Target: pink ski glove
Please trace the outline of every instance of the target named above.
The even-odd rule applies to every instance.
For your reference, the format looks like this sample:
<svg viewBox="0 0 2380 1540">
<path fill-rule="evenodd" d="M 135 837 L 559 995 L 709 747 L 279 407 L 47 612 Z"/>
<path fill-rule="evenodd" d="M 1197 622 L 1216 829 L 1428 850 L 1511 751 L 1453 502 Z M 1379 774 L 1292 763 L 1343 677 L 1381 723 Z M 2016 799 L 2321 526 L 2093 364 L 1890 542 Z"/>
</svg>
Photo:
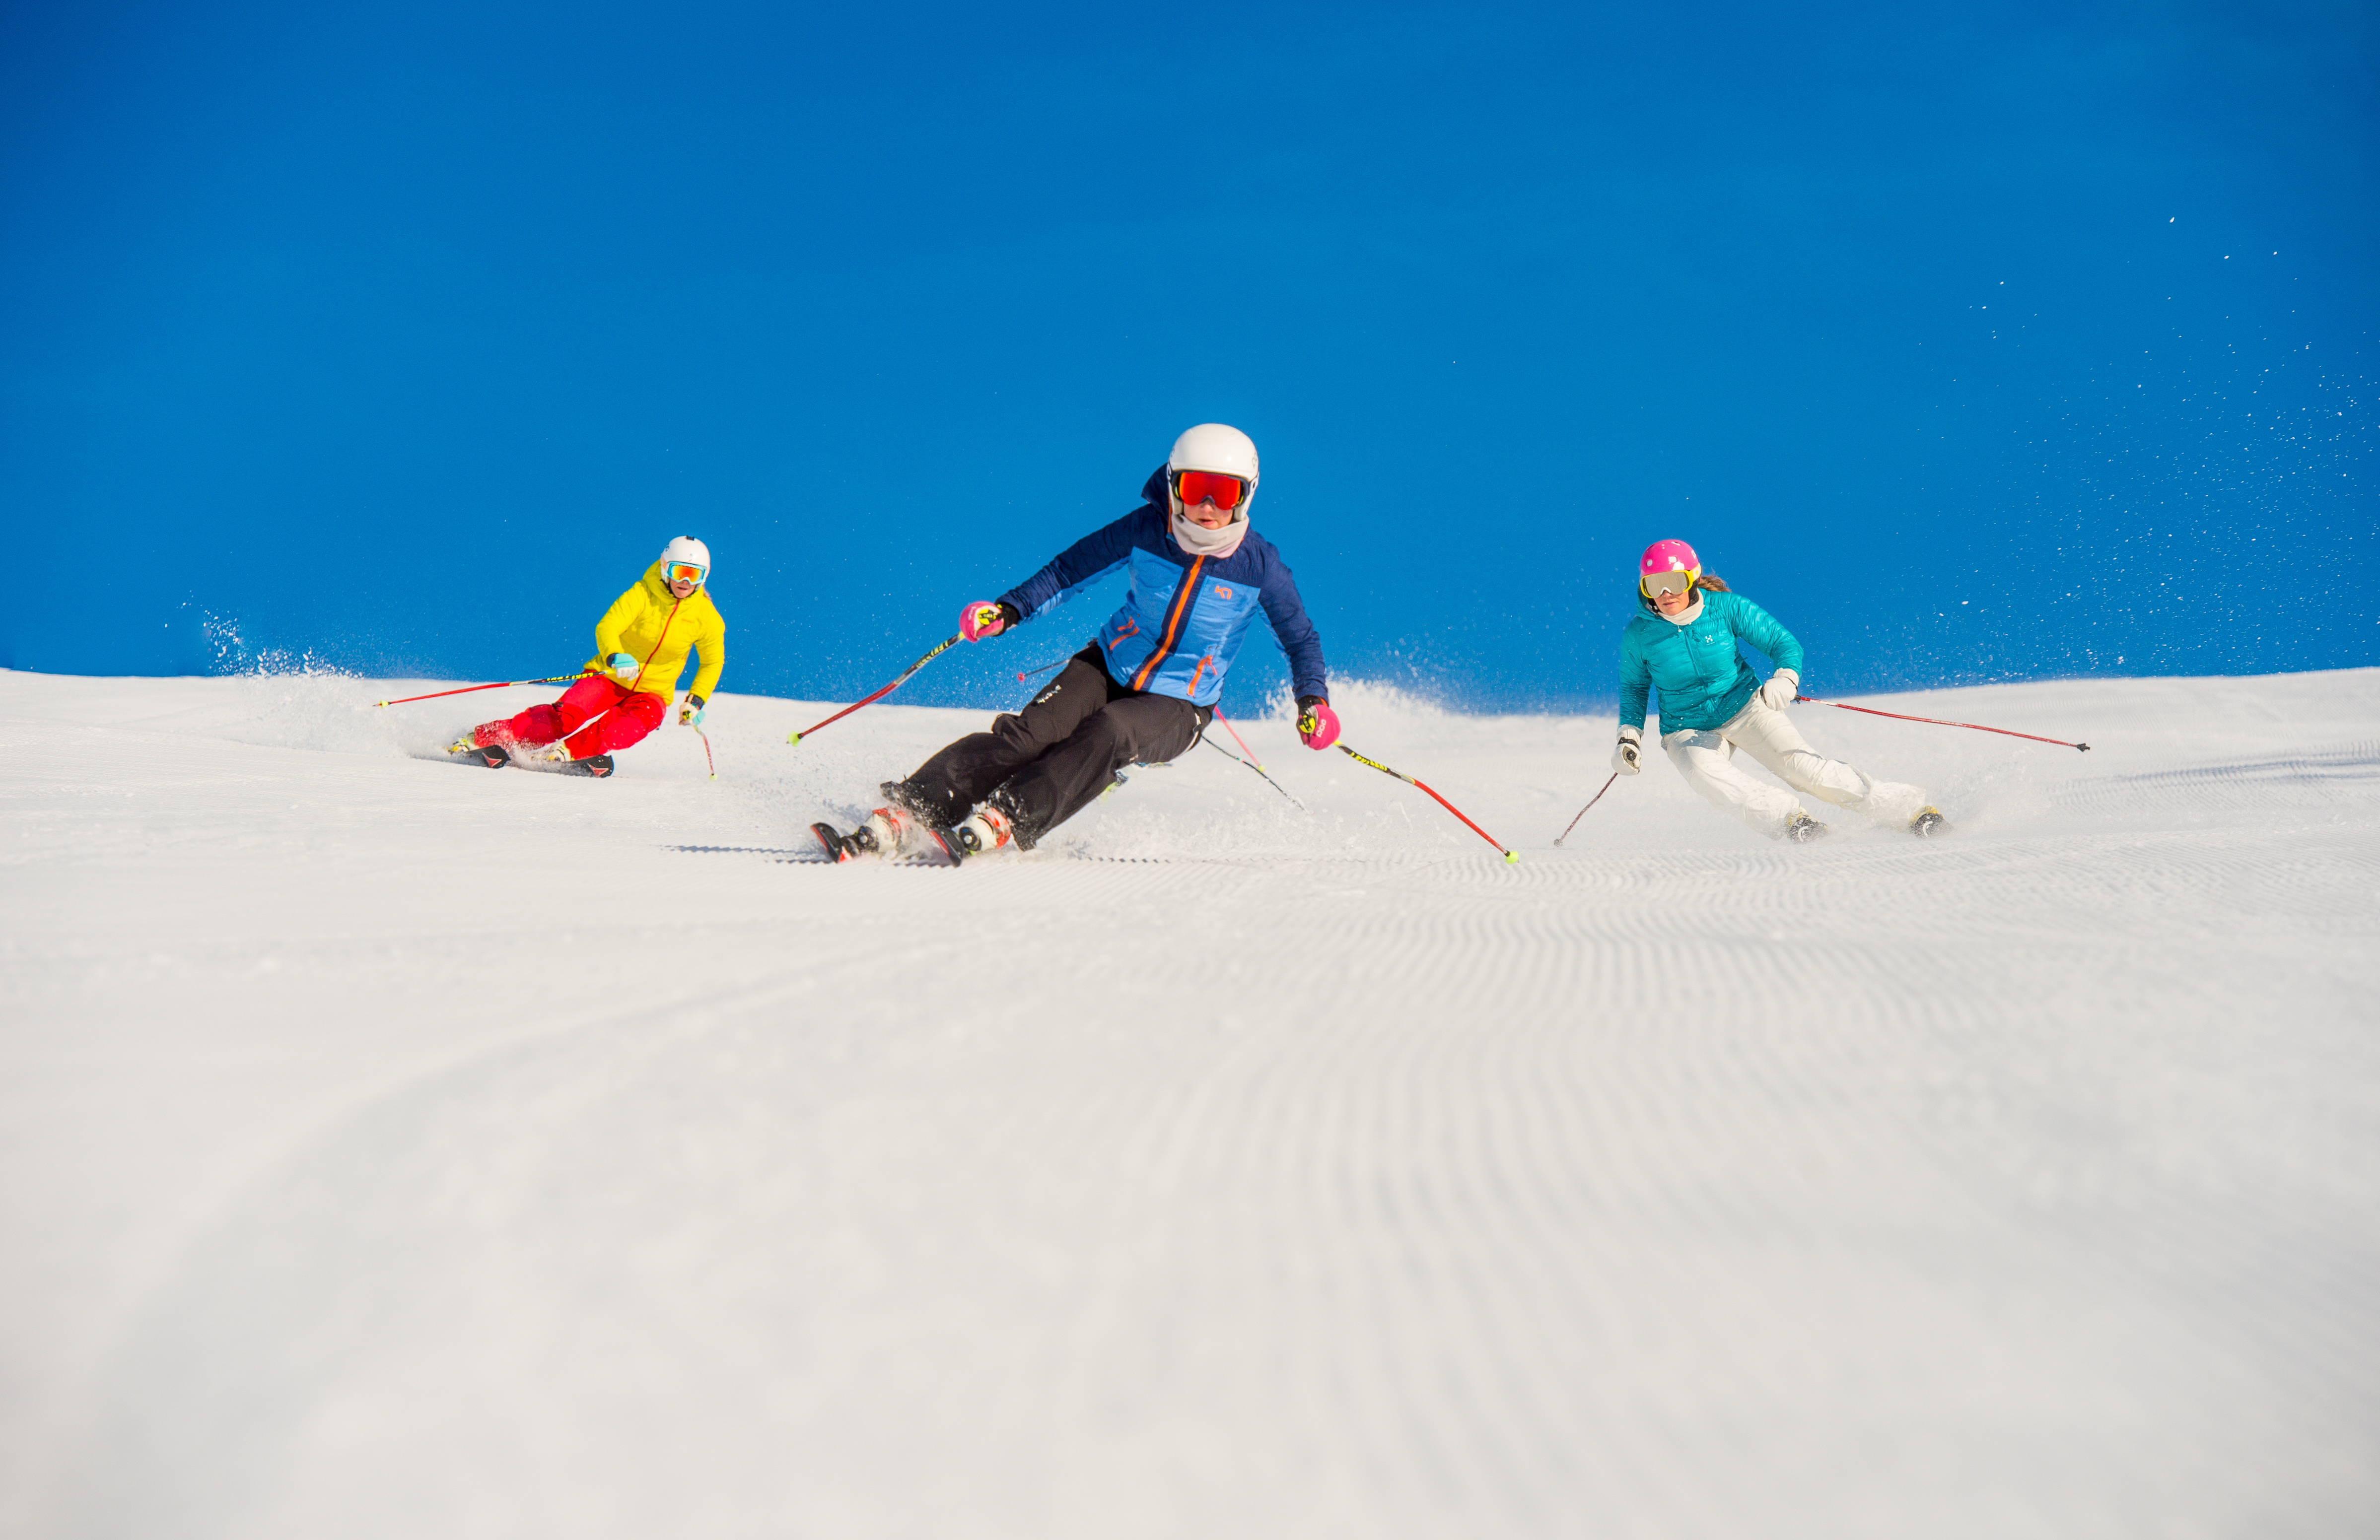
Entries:
<svg viewBox="0 0 2380 1540">
<path fill-rule="evenodd" d="M 1021 618 L 1012 606 L 998 601 L 980 600 L 970 602 L 962 612 L 961 634 L 969 643 L 1000 634 Z"/>
<path fill-rule="evenodd" d="M 1319 751 L 1332 746 L 1340 735 L 1340 722 L 1328 701 L 1318 697 L 1306 697 L 1299 701 L 1303 710 L 1296 724 L 1301 737 L 1308 747 Z"/>
</svg>

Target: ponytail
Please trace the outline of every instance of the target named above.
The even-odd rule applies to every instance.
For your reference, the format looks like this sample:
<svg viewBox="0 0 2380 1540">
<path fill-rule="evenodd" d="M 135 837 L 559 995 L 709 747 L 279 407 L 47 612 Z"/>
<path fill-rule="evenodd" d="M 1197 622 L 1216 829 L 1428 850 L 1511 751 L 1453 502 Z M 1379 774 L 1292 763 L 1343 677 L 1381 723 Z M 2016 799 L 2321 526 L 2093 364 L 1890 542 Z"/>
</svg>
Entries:
<svg viewBox="0 0 2380 1540">
<path fill-rule="evenodd" d="M 1715 574 L 1705 572 L 1696 579 L 1695 586 L 1699 588 L 1710 591 L 1723 593 L 1731 591 L 1729 585 Z"/>
</svg>

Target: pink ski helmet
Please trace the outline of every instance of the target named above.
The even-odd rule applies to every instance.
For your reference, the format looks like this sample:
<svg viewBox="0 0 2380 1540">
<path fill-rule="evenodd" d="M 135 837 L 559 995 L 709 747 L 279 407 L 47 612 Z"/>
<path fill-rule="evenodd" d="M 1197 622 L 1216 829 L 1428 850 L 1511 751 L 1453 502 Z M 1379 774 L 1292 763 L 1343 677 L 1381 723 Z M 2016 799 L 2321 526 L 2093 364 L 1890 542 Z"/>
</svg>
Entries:
<svg viewBox="0 0 2380 1540">
<path fill-rule="evenodd" d="M 1650 581 L 1657 574 L 1682 573 L 1686 574 L 1689 589 L 1701 575 L 1699 560 L 1694 549 L 1682 540 L 1665 539 L 1647 547 L 1640 560 L 1640 594 L 1650 599 L 1653 592 Z"/>
</svg>

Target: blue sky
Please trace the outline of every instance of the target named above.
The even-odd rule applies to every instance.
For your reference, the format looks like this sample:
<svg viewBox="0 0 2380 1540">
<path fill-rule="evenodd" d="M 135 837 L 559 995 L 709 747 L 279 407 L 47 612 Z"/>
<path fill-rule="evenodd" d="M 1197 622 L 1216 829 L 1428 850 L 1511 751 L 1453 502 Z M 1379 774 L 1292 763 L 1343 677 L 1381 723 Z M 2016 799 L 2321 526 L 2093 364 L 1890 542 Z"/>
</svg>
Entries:
<svg viewBox="0 0 2380 1540">
<path fill-rule="evenodd" d="M 2374 663 L 2380 224 L 2380 24 L 2368 6 L 1506 7 L 536 6 L 16 6 L 0 22 L 0 494 L 17 546 L 55 571 L 6 612 L 8 666 L 92 673 L 207 672 L 236 633 L 232 661 L 288 652 L 368 672 L 513 678 L 574 667 L 598 612 L 679 531 L 711 542 L 734 688 L 833 699 L 868 689 L 1077 535 L 1124 512 L 1182 426 L 1225 419 L 1256 436 L 1268 471 L 1255 517 L 1295 568 L 1336 673 L 1390 680 L 1483 709 L 1606 701 L 1636 551 L 1676 535 L 1803 639 L 1816 691 L 2083 673 L 2246 673 Z M 1009 704 L 1014 669 L 1062 655 L 1104 614 L 1105 594 L 921 674 L 904 699 Z M 1250 711 L 1282 672 L 1261 642 L 1234 673 L 1225 705 Z"/>
</svg>

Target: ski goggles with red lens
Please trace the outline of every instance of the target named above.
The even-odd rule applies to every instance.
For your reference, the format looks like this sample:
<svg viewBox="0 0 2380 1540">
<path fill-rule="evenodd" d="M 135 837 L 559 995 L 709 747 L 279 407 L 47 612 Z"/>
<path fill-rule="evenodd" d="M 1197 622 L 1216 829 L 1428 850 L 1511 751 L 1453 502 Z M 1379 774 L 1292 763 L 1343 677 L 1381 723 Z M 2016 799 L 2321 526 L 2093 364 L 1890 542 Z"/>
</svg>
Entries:
<svg viewBox="0 0 2380 1540">
<path fill-rule="evenodd" d="M 1219 510 L 1228 512 L 1235 508 L 1248 493 L 1248 484 L 1241 478 L 1226 474 L 1196 470 L 1184 470 L 1175 474 L 1175 491 L 1184 508 L 1187 509 L 1211 500 Z"/>
<path fill-rule="evenodd" d="M 1647 598 L 1657 598 L 1665 594 L 1682 594 L 1687 592 L 1699 577 L 1699 568 L 1679 569 L 1645 574 L 1641 580 L 1641 587 Z"/>
<path fill-rule="evenodd" d="M 665 581 L 672 583 L 683 581 L 700 585 L 706 576 L 706 568 L 697 564 L 686 563 L 673 563 L 665 567 Z"/>
</svg>

